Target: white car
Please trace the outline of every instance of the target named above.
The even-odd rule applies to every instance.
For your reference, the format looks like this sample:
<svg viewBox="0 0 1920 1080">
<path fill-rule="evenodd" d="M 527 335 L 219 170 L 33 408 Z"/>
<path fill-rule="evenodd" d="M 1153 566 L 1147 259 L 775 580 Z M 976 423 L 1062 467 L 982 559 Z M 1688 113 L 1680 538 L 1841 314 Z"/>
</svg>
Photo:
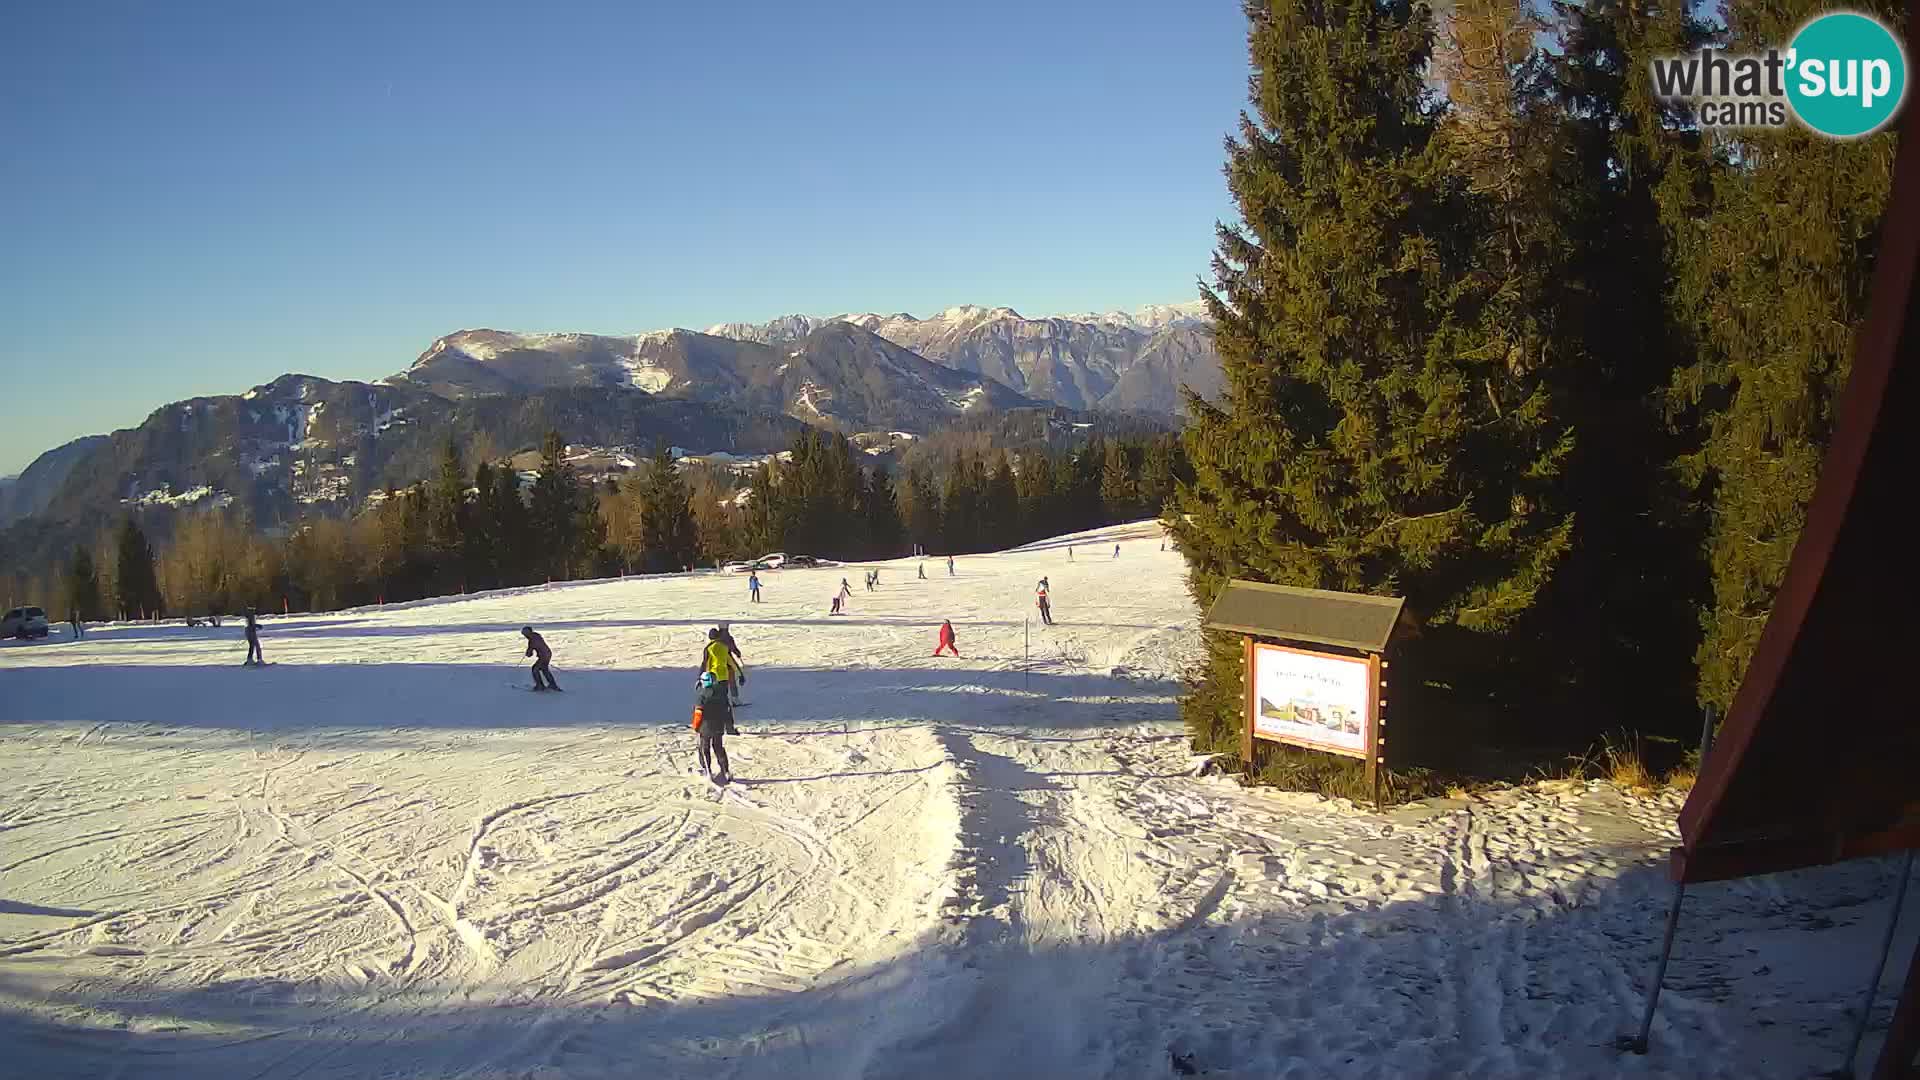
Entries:
<svg viewBox="0 0 1920 1080">
<path fill-rule="evenodd" d="M 43 608 L 30 606 L 8 610 L 0 620 L 0 638 L 44 638 L 49 635 L 50 626 Z"/>
<path fill-rule="evenodd" d="M 764 569 L 780 569 L 787 560 L 786 554 L 777 552 L 761 556 L 756 562 Z"/>
</svg>

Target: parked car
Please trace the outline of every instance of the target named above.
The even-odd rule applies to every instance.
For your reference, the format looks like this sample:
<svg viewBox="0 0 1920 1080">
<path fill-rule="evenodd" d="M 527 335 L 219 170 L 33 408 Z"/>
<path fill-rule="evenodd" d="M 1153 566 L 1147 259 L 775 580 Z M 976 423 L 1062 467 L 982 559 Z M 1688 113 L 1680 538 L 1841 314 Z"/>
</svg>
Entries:
<svg viewBox="0 0 1920 1080">
<path fill-rule="evenodd" d="M 757 561 L 760 569 L 778 569 L 788 562 L 788 557 L 783 553 L 776 552 L 761 556 Z"/>
<path fill-rule="evenodd" d="M 820 560 L 810 555 L 792 555 L 785 558 L 784 565 L 791 567 L 812 567 L 820 565 Z"/>
<path fill-rule="evenodd" d="M 50 634 L 49 622 L 43 608 L 29 606 L 8 610 L 0 620 L 0 637 L 15 637 L 23 639 L 44 638 Z"/>
</svg>

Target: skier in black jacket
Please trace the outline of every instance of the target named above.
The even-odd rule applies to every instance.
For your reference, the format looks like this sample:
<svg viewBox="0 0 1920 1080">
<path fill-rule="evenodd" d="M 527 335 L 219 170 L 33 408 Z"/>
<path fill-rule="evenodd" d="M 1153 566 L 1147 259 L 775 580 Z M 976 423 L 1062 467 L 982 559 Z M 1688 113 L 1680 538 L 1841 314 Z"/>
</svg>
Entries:
<svg viewBox="0 0 1920 1080">
<path fill-rule="evenodd" d="M 698 758 L 701 772 L 722 785 L 731 781 L 730 765 L 724 746 L 724 736 L 732 722 L 732 709 L 726 686 L 709 671 L 701 673 L 698 707 L 702 717 L 698 731 Z M 719 769 L 717 775 L 711 770 L 716 761 Z"/>
<path fill-rule="evenodd" d="M 258 626 L 254 613 L 250 610 L 246 613 L 245 636 L 248 648 L 247 659 L 243 662 L 243 666 L 264 665 L 264 659 L 260 644 Z"/>
<path fill-rule="evenodd" d="M 541 635 L 534 631 L 529 625 L 521 630 L 527 642 L 526 656 L 538 656 L 531 668 L 535 691 L 560 689 L 554 680 L 550 668 L 551 650 Z"/>
</svg>

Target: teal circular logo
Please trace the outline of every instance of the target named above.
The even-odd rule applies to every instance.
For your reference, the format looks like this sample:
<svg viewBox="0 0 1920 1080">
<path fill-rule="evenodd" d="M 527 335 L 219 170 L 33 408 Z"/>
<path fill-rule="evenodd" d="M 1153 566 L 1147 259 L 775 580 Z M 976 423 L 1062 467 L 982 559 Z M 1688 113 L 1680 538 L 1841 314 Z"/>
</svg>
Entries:
<svg viewBox="0 0 1920 1080">
<path fill-rule="evenodd" d="M 1816 132 L 1838 138 L 1852 138 L 1876 131 L 1891 120 L 1904 98 L 1907 79 L 1906 58 L 1898 38 L 1876 19 L 1849 11 L 1818 16 L 1802 27 L 1791 43 L 1786 91 L 1789 103 L 1800 120 Z"/>
</svg>

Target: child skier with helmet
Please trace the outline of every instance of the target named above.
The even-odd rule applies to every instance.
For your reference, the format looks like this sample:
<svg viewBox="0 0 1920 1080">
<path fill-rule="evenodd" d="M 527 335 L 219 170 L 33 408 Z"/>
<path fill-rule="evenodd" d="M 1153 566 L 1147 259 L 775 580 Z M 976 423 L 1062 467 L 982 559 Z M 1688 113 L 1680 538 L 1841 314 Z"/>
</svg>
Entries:
<svg viewBox="0 0 1920 1080">
<path fill-rule="evenodd" d="M 693 716 L 693 724 L 698 736 L 698 755 L 700 771 L 720 785 L 731 781 L 730 767 L 723 740 L 732 719 L 732 711 L 726 685 L 710 671 L 702 671 L 699 681 L 700 690 Z M 712 769 L 716 762 L 718 767 L 717 774 Z"/>
</svg>

